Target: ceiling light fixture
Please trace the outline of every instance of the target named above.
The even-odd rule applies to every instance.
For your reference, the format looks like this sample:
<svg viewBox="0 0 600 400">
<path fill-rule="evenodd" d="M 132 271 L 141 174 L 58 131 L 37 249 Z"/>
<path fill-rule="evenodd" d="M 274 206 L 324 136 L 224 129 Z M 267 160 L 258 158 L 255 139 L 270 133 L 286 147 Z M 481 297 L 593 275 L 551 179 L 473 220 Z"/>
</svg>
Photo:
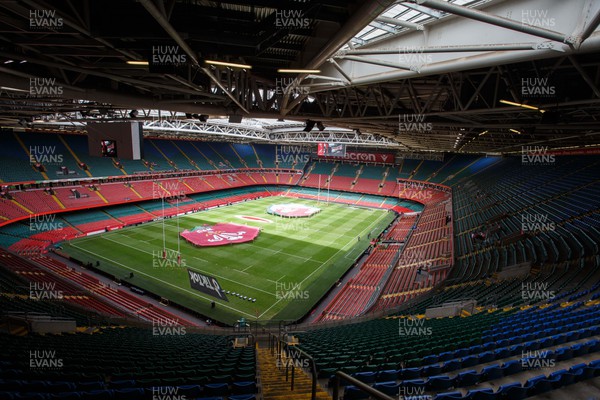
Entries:
<svg viewBox="0 0 600 400">
<path fill-rule="evenodd" d="M 0 86 L 0 90 L 12 91 L 21 92 L 29 92 L 26 90 L 24 90 L 16 88 L 8 87 L 4 86 Z"/>
<path fill-rule="evenodd" d="M 537 107 L 525 104 L 513 102 L 511 101 L 501 99 L 499 102 L 505 104 L 523 108 L 539 111 L 540 113 L 544 113 L 546 111 L 541 109 L 540 109 Z"/>
<path fill-rule="evenodd" d="M 129 65 L 149 66 L 149 62 L 148 61 L 140 60 L 129 60 L 125 62 Z"/>
<path fill-rule="evenodd" d="M 318 69 L 278 69 L 277 72 L 282 73 L 289 73 L 302 74 L 306 73 L 307 74 L 318 74 L 322 71 Z"/>
<path fill-rule="evenodd" d="M 234 68 L 251 69 L 252 67 L 251 65 L 245 64 L 233 63 L 221 61 L 211 60 L 205 60 L 205 63 L 211 65 L 215 65 L 229 67 Z"/>
<path fill-rule="evenodd" d="M 518 130 L 510 128 L 509 131 L 513 132 L 514 133 L 519 134 L 519 135 L 523 133 Z"/>
</svg>

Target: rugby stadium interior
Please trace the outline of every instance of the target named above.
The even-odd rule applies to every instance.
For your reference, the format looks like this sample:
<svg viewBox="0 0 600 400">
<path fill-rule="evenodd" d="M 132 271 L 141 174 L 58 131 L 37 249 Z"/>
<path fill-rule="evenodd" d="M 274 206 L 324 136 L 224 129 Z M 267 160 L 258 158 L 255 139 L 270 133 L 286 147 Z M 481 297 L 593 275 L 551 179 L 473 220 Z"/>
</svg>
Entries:
<svg viewBox="0 0 600 400">
<path fill-rule="evenodd" d="M 0 17 L 0 400 L 211 400 L 358 399 L 437 400 L 600 399 L 600 1 L 596 0 L 11 0 L 1 1 Z"/>
</svg>

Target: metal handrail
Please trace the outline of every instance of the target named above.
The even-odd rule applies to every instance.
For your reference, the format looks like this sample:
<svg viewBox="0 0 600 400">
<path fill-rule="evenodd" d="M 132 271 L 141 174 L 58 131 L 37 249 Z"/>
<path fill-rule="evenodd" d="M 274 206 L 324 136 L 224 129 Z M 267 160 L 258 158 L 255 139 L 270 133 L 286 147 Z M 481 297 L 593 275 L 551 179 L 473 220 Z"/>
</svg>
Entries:
<svg viewBox="0 0 600 400">
<path fill-rule="evenodd" d="M 295 351 L 306 359 L 309 360 L 312 379 L 311 396 L 311 400 L 316 400 L 317 384 L 317 376 L 316 363 L 313 357 L 308 354 L 300 348 L 294 348 Z M 279 337 L 273 333 L 269 333 L 269 345 L 271 352 L 271 354 L 276 353 L 277 360 L 281 360 L 281 353 L 284 349 L 287 351 L 289 346 Z M 292 363 L 291 391 L 294 387 L 294 379 L 295 365 Z M 288 374 L 289 364 L 286 363 L 286 381 L 288 380 Z"/>
<path fill-rule="evenodd" d="M 359 389 L 365 392 L 375 399 L 384 400 L 397 400 L 377 390 L 365 383 L 341 371 L 337 371 L 334 376 L 333 383 L 333 400 L 339 400 L 339 389 L 340 379 L 344 379 L 346 381 L 350 383 Z"/>
</svg>

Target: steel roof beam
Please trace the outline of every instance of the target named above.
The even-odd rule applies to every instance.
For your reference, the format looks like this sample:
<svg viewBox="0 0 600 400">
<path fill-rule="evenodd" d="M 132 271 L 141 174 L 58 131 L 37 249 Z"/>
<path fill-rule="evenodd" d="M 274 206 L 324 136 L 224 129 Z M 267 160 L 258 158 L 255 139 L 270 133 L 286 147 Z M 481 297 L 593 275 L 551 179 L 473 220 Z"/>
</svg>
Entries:
<svg viewBox="0 0 600 400">
<path fill-rule="evenodd" d="M 444 11 L 456 15 L 501 27 L 563 43 L 574 43 L 571 38 L 561 33 L 530 25 L 517 21 L 490 14 L 476 9 L 454 4 L 447 1 L 437 0 L 410 0 L 413 2 L 438 10 Z"/>
<path fill-rule="evenodd" d="M 138 0 L 150 14 L 163 28 L 167 33 L 181 48 L 191 59 L 194 65 L 202 70 L 236 105 L 247 114 L 250 112 L 238 101 L 235 96 L 224 87 L 217 77 L 214 76 L 207 68 L 200 65 L 198 58 L 196 54 L 183 39 L 166 18 L 154 4 L 151 0 Z"/>
<path fill-rule="evenodd" d="M 421 24 L 413 23 L 413 22 L 396 19 L 383 16 L 380 16 L 374 19 L 376 21 L 397 26 L 416 30 L 420 31 L 424 31 L 425 27 Z"/>
</svg>

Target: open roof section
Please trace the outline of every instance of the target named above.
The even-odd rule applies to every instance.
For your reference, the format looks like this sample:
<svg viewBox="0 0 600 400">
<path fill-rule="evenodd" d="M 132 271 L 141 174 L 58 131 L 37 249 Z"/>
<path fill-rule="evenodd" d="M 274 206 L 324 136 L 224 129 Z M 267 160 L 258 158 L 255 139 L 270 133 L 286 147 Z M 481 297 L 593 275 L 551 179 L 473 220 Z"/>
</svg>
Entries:
<svg viewBox="0 0 600 400">
<path fill-rule="evenodd" d="M 439 11 L 434 10 L 420 5 L 407 2 L 396 2 L 374 19 L 369 25 L 364 28 L 347 43 L 342 49 L 358 48 L 363 45 L 372 44 L 378 41 L 411 29 L 422 29 L 423 25 L 433 20 L 436 20 L 448 15 Z M 470 6 L 488 2 L 494 0 L 444 0 L 459 5 Z"/>
</svg>

